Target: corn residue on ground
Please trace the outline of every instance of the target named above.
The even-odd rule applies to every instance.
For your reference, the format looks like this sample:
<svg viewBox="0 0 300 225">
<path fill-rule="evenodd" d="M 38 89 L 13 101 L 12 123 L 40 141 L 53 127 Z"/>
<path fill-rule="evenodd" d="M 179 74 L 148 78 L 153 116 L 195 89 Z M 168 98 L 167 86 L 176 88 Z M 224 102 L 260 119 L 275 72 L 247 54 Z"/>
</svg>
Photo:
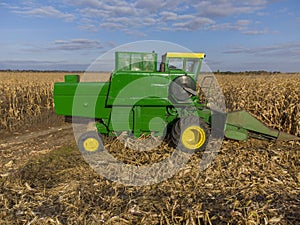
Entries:
<svg viewBox="0 0 300 225">
<path fill-rule="evenodd" d="M 22 73 L 4 72 L 0 74 L 1 82 L 0 97 L 0 224 L 166 224 L 245 224 L 249 225 L 270 224 L 294 225 L 300 223 L 300 141 L 278 142 L 270 142 L 251 139 L 246 142 L 224 140 L 220 151 L 206 170 L 201 171 L 198 166 L 204 153 L 194 154 L 186 165 L 179 170 L 172 178 L 156 184 L 145 186 L 126 186 L 109 180 L 95 172 L 83 158 L 76 146 L 71 126 L 64 123 L 62 118 L 55 115 L 52 97 L 53 81 L 63 81 L 63 73 Z M 271 127 L 299 136 L 300 132 L 300 74 L 250 75 L 241 74 L 239 75 L 216 75 L 217 79 L 223 91 L 228 111 L 244 109 Z M 138 151 L 130 149 L 132 143 L 127 143 L 127 147 L 114 138 L 105 138 L 105 146 L 114 157 L 127 164 L 138 166 L 149 165 L 167 158 L 174 150 L 166 141 L 151 151 Z"/>
<path fill-rule="evenodd" d="M 294 143 L 280 144 L 251 140 L 242 144 L 234 141 L 225 141 L 221 150 L 210 167 L 204 171 L 200 171 L 197 166 L 201 157 L 201 153 L 194 155 L 189 163 L 184 166 L 175 176 L 168 180 L 154 185 L 138 187 L 125 186 L 108 180 L 94 172 L 84 160 L 75 146 L 64 147 L 32 158 L 13 173 L 6 177 L 1 178 L 0 203 L 1 209 L 0 220 L 1 224 L 9 224 L 13 221 L 17 224 L 158 224 L 298 224 L 300 220 L 299 179 L 299 166 L 300 146 Z M 118 156 L 120 160 L 130 158 L 136 163 L 149 164 L 152 160 L 146 161 L 139 157 L 135 158 L 133 153 L 128 156 L 128 151 L 120 146 Z"/>
</svg>

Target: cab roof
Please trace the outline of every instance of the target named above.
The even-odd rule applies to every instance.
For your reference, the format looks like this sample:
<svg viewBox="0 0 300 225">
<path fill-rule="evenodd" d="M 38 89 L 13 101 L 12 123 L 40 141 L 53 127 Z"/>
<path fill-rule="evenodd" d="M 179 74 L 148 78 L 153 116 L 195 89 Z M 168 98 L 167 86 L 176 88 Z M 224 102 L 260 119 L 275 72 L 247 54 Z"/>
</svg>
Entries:
<svg viewBox="0 0 300 225">
<path fill-rule="evenodd" d="M 186 52 L 187 53 L 181 52 L 167 52 L 165 55 L 166 57 L 171 58 L 202 58 L 202 59 L 206 57 L 205 53 L 194 53 L 188 52 L 190 53 Z"/>
</svg>

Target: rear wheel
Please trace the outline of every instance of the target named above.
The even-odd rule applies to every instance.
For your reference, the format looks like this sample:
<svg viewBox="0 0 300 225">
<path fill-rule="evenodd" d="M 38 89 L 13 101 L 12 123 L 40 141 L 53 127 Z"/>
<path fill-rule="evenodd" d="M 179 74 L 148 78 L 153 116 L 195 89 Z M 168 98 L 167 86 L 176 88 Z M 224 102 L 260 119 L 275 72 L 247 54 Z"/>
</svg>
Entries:
<svg viewBox="0 0 300 225">
<path fill-rule="evenodd" d="M 172 136 L 172 141 L 177 147 L 179 149 L 185 152 L 190 153 L 191 153 L 205 149 L 206 145 L 207 145 L 208 139 L 210 133 L 209 129 L 207 125 L 204 121 L 199 118 L 195 116 L 190 116 L 182 118 L 175 123 L 172 129 L 171 138 Z"/>
<path fill-rule="evenodd" d="M 88 131 L 80 136 L 78 140 L 78 146 L 81 152 L 84 154 L 95 153 L 104 150 L 104 148 L 102 140 L 98 133 L 95 131 Z"/>
</svg>

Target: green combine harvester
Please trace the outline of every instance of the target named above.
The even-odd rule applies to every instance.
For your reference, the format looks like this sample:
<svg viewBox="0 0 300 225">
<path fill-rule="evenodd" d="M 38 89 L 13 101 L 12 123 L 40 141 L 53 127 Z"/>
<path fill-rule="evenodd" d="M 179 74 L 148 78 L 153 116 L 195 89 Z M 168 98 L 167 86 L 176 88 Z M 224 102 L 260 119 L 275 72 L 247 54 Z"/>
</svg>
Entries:
<svg viewBox="0 0 300 225">
<path fill-rule="evenodd" d="M 178 148 L 186 152 L 194 152 L 204 149 L 212 132 L 212 120 L 214 115 L 217 122 L 220 117 L 220 124 L 216 129 L 227 138 L 243 141 L 251 137 L 262 139 L 279 140 L 299 140 L 300 138 L 292 135 L 269 128 L 246 111 L 237 111 L 225 114 L 211 109 L 207 103 L 200 98 L 197 89 L 197 81 L 205 54 L 201 53 L 180 53 L 169 52 L 163 55 L 158 71 L 157 53 L 125 52 L 115 52 L 115 69 L 112 73 L 109 82 L 80 82 L 80 75 L 66 75 L 64 82 L 54 83 L 54 99 L 56 114 L 65 116 L 67 121 L 82 123 L 92 121 L 97 131 L 88 131 L 82 134 L 78 141 L 79 149 L 84 152 L 95 152 L 103 150 L 103 146 L 100 134 L 111 136 L 115 136 L 125 131 L 137 137 L 151 134 L 157 136 L 167 135 Z"/>
</svg>

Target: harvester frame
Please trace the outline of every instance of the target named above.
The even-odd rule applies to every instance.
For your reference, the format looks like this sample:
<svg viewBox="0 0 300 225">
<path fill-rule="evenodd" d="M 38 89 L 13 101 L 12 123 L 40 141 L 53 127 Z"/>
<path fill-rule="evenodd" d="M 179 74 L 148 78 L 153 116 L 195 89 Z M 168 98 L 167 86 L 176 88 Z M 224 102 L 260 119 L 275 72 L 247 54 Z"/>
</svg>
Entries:
<svg viewBox="0 0 300 225">
<path fill-rule="evenodd" d="M 283 140 L 299 139 L 298 137 L 268 128 L 250 114 L 244 111 L 239 111 L 226 114 L 212 110 L 199 96 L 197 89 L 197 80 L 200 73 L 202 61 L 205 57 L 205 53 L 191 53 L 169 52 L 162 56 L 162 60 L 157 71 L 158 64 L 157 53 L 129 52 L 115 52 L 115 68 L 108 82 L 80 82 L 80 75 L 65 75 L 65 82 L 57 82 L 54 86 L 54 100 L 57 115 L 64 115 L 67 119 L 72 118 L 71 122 L 94 120 L 97 132 L 87 132 L 80 137 L 79 146 L 83 152 L 95 152 L 103 150 L 97 133 L 108 135 L 116 135 L 121 132 L 126 131 L 137 137 L 143 134 L 151 134 L 162 137 L 166 132 L 170 134 L 172 142 L 183 151 L 192 152 L 204 149 L 211 133 L 212 116 L 224 118 L 224 124 L 220 124 L 221 132 L 228 138 L 238 140 L 246 140 L 250 137 Z"/>
</svg>

